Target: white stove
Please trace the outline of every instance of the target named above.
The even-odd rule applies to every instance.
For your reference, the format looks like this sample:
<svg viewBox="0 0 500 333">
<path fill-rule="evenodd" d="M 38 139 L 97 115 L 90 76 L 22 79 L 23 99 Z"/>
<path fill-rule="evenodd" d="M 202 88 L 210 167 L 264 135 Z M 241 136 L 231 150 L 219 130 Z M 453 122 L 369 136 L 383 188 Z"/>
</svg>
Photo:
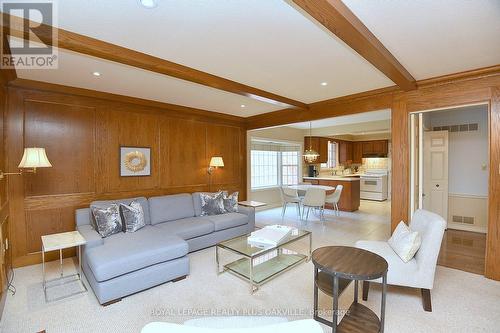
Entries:
<svg viewBox="0 0 500 333">
<path fill-rule="evenodd" d="M 388 194 L 388 170 L 384 169 L 369 169 L 371 170 L 366 170 L 364 174 L 360 176 L 361 183 L 360 184 L 360 198 L 368 200 L 383 201 L 387 200 Z"/>
</svg>

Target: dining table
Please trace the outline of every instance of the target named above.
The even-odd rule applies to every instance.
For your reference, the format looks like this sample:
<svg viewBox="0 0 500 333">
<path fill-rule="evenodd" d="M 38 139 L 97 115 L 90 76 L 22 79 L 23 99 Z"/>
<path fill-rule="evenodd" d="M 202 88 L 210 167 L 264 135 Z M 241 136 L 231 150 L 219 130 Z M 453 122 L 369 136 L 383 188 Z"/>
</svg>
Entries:
<svg viewBox="0 0 500 333">
<path fill-rule="evenodd" d="M 308 190 L 306 189 L 313 188 L 322 189 L 326 191 L 326 192 L 330 192 L 335 190 L 335 187 L 333 186 L 320 185 L 304 184 L 299 184 L 297 185 L 290 185 L 288 186 L 289 188 L 297 190 L 299 193 L 300 196 L 302 192 L 303 193 L 306 194 L 304 193 Z"/>
</svg>

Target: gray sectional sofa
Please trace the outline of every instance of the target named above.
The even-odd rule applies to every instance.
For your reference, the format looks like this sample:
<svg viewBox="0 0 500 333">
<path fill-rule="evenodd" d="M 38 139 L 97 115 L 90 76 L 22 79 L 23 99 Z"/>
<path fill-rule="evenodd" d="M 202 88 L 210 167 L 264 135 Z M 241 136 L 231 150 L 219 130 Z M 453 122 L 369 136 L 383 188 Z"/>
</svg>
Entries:
<svg viewBox="0 0 500 333">
<path fill-rule="evenodd" d="M 182 279 L 189 274 L 189 260 L 187 253 L 215 245 L 218 242 L 248 233 L 254 230 L 255 220 L 254 210 L 248 207 L 238 206 L 240 212 L 209 216 L 201 216 L 201 208 L 200 193 L 160 196 L 147 199 L 143 197 L 108 201 L 98 201 L 91 203 L 91 206 L 99 206 L 111 203 L 122 203 L 129 204 L 134 200 L 140 203 L 144 212 L 146 226 L 133 233 L 121 233 L 103 238 L 92 228 L 90 207 L 76 210 L 76 226 L 87 242 L 82 251 L 82 265 L 83 271 L 101 305 L 108 304 L 129 295 L 169 281 Z"/>
</svg>

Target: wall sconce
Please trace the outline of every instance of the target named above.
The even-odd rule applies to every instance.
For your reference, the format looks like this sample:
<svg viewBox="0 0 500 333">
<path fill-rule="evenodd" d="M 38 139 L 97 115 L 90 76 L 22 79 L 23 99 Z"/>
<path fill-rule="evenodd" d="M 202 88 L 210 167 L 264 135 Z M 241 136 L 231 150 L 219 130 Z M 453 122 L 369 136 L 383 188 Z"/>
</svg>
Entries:
<svg viewBox="0 0 500 333">
<path fill-rule="evenodd" d="M 48 159 L 44 148 L 25 148 L 23 156 L 21 161 L 18 167 L 20 172 L 11 172 L 5 173 L 0 170 L 0 179 L 2 179 L 8 175 L 20 175 L 24 173 L 36 173 L 36 168 L 53 167 Z"/>
<path fill-rule="evenodd" d="M 211 175 L 216 168 L 224 167 L 224 165 L 223 158 L 219 156 L 215 156 L 211 158 L 207 172 Z"/>
</svg>

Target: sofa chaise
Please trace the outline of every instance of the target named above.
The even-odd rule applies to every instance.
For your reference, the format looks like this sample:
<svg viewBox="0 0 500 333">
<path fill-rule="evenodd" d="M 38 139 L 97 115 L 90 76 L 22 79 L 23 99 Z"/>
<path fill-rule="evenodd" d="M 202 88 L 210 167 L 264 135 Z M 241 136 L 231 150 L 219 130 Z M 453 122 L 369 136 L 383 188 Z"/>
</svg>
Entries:
<svg viewBox="0 0 500 333">
<path fill-rule="evenodd" d="M 119 233 L 103 238 L 92 228 L 90 208 L 76 210 L 76 226 L 87 242 L 83 248 L 81 261 L 84 273 L 100 304 L 107 305 L 119 300 L 123 297 L 169 281 L 178 281 L 189 275 L 189 260 L 187 253 L 212 246 L 221 241 L 249 233 L 254 230 L 255 220 L 254 210 L 248 207 L 238 206 L 238 212 L 207 216 L 202 216 L 200 193 L 159 196 L 147 199 L 143 197 L 116 200 L 91 202 L 90 207 L 107 206 L 111 203 L 120 203 L 129 204 L 133 201 L 140 203 L 144 212 L 146 226 L 132 233 Z"/>
</svg>

